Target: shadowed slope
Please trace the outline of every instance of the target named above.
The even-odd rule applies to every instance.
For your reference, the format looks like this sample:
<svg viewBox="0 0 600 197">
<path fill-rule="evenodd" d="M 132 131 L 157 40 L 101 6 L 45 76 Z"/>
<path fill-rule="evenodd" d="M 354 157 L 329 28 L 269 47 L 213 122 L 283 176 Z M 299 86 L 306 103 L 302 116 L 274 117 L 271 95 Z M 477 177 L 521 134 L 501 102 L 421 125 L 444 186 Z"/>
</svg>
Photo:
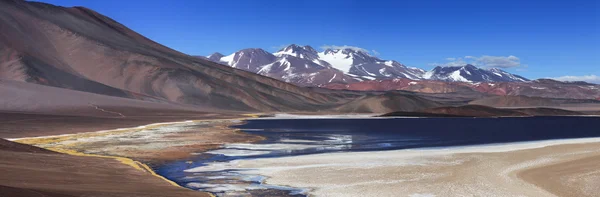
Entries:
<svg viewBox="0 0 600 197">
<path fill-rule="evenodd" d="M 37 147 L 18 143 L 9 141 L 0 138 L 0 150 L 3 151 L 23 152 L 26 153 L 38 153 L 55 154 L 59 154 L 57 153 L 52 151 Z"/>
<path fill-rule="evenodd" d="M 442 104 L 425 99 L 418 96 L 410 95 L 409 94 L 393 93 L 392 92 L 379 95 L 370 95 L 363 98 L 357 99 L 342 106 L 337 108 L 337 110 L 346 112 L 357 113 L 374 113 L 398 111 L 412 111 L 424 109 L 433 107 L 442 106 Z"/>
<path fill-rule="evenodd" d="M 292 85 L 183 54 L 156 43 L 134 32 L 113 20 L 88 9 L 79 7 L 67 8 L 41 3 L 17 1 L 0 1 L 0 48 L 3 58 L 0 63 L 0 77 L 10 79 L 119 97 L 135 98 L 139 95 L 166 100 L 178 103 L 213 107 L 221 109 L 252 111 L 272 111 L 279 110 L 290 111 L 302 109 L 307 110 L 322 108 L 329 103 L 340 102 L 336 98 Z"/>
<path fill-rule="evenodd" d="M 483 105 L 495 107 L 522 107 L 527 106 L 531 107 L 550 106 L 559 106 L 567 104 L 589 104 L 600 103 L 599 101 L 593 100 L 587 100 L 567 99 L 563 99 L 543 98 L 539 97 L 517 96 L 492 96 L 489 97 L 478 99 L 470 102 L 469 104 L 479 105 Z"/>
<path fill-rule="evenodd" d="M 399 116 L 418 117 L 508 117 L 531 116 L 568 116 L 587 115 L 584 113 L 560 109 L 546 108 L 512 108 L 514 109 L 499 108 L 477 105 L 463 105 L 465 106 L 447 107 L 439 107 L 426 109 L 413 112 L 400 111 L 388 113 L 380 116 L 387 117 Z"/>
</svg>

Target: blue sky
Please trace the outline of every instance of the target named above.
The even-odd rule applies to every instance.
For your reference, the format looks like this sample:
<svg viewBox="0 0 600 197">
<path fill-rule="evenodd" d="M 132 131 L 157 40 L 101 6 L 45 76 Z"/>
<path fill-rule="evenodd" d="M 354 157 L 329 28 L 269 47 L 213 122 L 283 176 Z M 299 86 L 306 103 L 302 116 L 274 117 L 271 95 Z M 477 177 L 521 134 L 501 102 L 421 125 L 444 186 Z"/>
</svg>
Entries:
<svg viewBox="0 0 600 197">
<path fill-rule="evenodd" d="M 393 59 L 410 66 L 429 69 L 436 65 L 453 65 L 468 62 L 484 67 L 498 67 L 531 78 L 571 76 L 576 80 L 586 76 L 588 81 L 600 80 L 600 9 L 600 4 L 595 0 L 544 0 L 514 0 L 492 1 L 472 0 L 456 1 L 442 0 L 370 1 L 310 0 L 293 1 L 259 0 L 248 1 L 226 0 L 179 0 L 175 1 L 153 0 L 111 0 L 93 1 L 71 0 L 41 0 L 50 3 L 63 6 L 85 6 L 110 17 L 140 33 L 164 45 L 192 55 L 207 55 L 217 51 L 226 55 L 243 48 L 262 48 L 269 51 L 276 51 L 278 47 L 288 44 L 310 45 L 318 49 L 323 46 L 354 46 L 364 48 L 383 59 Z"/>
</svg>

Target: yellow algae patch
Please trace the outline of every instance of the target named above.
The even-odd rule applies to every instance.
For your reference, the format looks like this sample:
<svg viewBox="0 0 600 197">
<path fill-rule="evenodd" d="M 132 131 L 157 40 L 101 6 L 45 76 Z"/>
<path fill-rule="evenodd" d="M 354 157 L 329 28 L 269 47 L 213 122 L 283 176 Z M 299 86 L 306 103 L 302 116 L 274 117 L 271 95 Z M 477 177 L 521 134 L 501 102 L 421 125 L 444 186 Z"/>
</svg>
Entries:
<svg viewBox="0 0 600 197">
<path fill-rule="evenodd" d="M 134 160 L 128 158 L 113 156 L 98 155 L 82 153 L 83 152 L 78 152 L 74 150 L 61 148 L 48 148 L 48 150 L 50 150 L 61 153 L 77 156 L 97 157 L 102 158 L 107 158 L 114 159 L 124 164 L 132 167 L 139 170 L 144 171 L 144 169 L 137 164 Z"/>
<path fill-rule="evenodd" d="M 26 138 L 10 139 L 10 140 L 21 143 L 32 145 L 57 143 L 69 140 L 83 138 L 100 137 L 104 136 L 124 133 L 141 131 L 141 130 L 158 128 L 158 127 L 177 124 L 184 123 L 197 122 L 201 122 L 204 120 L 191 120 L 189 121 L 173 122 L 159 123 L 155 123 L 136 127 L 128 128 L 123 128 L 108 130 L 81 133 L 71 134 L 58 135 L 54 136 L 30 137 Z"/>
<path fill-rule="evenodd" d="M 263 114 L 257 113 L 252 113 L 248 114 L 243 114 L 241 115 L 249 117 L 254 118 L 258 118 Z"/>
<path fill-rule="evenodd" d="M 147 165 L 137 161 L 134 162 L 144 169 L 148 172 L 154 176 L 158 177 L 169 183 L 174 186 L 181 187 L 181 186 L 174 182 L 164 177 L 157 174 L 148 166 Z"/>
<path fill-rule="evenodd" d="M 129 140 L 128 136 L 136 136 L 137 132 L 154 132 L 148 130 L 160 127 L 180 124 L 185 123 L 191 123 L 210 124 L 211 128 L 224 129 L 229 127 L 219 125 L 222 122 L 229 122 L 228 125 L 238 120 L 243 120 L 249 117 L 258 117 L 258 114 L 251 114 L 244 117 L 227 119 L 222 119 L 200 120 L 152 124 L 129 128 L 124 128 L 83 133 L 48 136 L 23 138 L 10 140 L 21 143 L 28 144 L 48 149 L 53 151 L 76 156 L 81 156 L 105 158 L 113 159 L 139 170 L 146 172 L 165 181 L 174 186 L 181 187 L 176 183 L 157 174 L 148 166 L 138 161 L 130 159 L 131 156 L 127 154 L 123 156 L 121 151 L 130 149 L 126 148 L 120 149 L 118 145 L 116 148 L 110 149 L 113 139 L 117 144 L 121 142 L 120 138 L 125 138 Z M 143 143 L 128 143 L 130 144 L 125 144 L 121 147 L 128 147 L 126 146 L 136 147 L 138 146 L 155 148 L 160 146 L 153 146 L 150 142 L 150 145 Z M 229 129 L 234 132 L 240 132 L 239 130 L 233 129 Z M 168 128 L 163 132 L 167 133 L 170 132 Z M 140 138 L 140 140 L 148 140 L 145 138 Z M 94 151 L 99 148 L 101 151 Z M 112 153 L 107 150 L 114 150 Z M 211 141 L 205 141 L 204 144 Z M 159 135 L 164 135 L 159 132 Z M 185 142 L 180 143 L 185 145 Z M 137 139 L 136 137 L 130 139 Z"/>
<path fill-rule="evenodd" d="M 107 158 L 114 159 L 124 164 L 132 167 L 138 170 L 142 171 L 147 172 L 156 177 L 160 178 L 165 181 L 172 185 L 177 187 L 181 187 L 181 186 L 174 182 L 164 177 L 157 174 L 148 166 L 138 161 L 123 157 L 111 156 L 99 155 L 89 154 L 78 152 L 74 150 L 67 149 L 53 148 L 49 148 L 49 150 L 50 150 L 71 155 L 92 157 Z"/>
</svg>

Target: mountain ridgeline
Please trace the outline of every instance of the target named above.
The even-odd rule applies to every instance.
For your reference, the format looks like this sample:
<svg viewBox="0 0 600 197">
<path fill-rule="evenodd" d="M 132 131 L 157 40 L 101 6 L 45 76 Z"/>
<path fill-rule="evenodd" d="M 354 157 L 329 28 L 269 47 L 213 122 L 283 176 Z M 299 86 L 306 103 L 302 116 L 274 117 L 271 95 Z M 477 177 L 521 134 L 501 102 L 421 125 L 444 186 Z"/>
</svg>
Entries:
<svg viewBox="0 0 600 197">
<path fill-rule="evenodd" d="M 326 49 L 320 53 L 312 47 L 293 44 L 271 53 L 259 48 L 244 49 L 226 56 L 216 53 L 202 58 L 236 68 L 275 78 L 283 81 L 305 86 L 319 86 L 331 83 L 351 83 L 372 80 L 400 79 L 421 80 L 432 80 L 452 82 L 525 82 L 530 80 L 496 68 L 488 69 L 479 68 L 472 65 L 467 65 L 459 67 L 437 67 L 429 71 L 412 67 L 408 67 L 394 60 L 383 60 L 361 49 L 349 48 Z"/>
</svg>

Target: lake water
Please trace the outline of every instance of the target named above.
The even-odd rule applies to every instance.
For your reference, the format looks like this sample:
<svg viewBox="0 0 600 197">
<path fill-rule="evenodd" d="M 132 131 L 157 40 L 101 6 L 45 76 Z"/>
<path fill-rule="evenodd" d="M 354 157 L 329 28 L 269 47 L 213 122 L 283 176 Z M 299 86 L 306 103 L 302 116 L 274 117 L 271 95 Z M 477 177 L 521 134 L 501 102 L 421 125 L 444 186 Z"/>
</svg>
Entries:
<svg viewBox="0 0 600 197">
<path fill-rule="evenodd" d="M 306 190 L 302 188 L 292 188 L 281 186 L 264 184 L 265 177 L 240 173 L 236 170 L 228 169 L 227 165 L 238 160 L 273 157 L 282 157 L 307 154 L 350 151 L 396 150 L 400 149 L 445 147 L 544 140 L 596 137 L 600 137 L 600 117 L 525 117 L 523 118 L 380 118 L 358 119 L 261 119 L 249 120 L 244 124 L 236 127 L 245 132 L 266 137 L 266 140 L 256 144 L 228 144 L 219 149 L 198 155 L 192 162 L 186 161 L 173 162 L 159 167 L 156 172 L 183 186 L 191 189 L 211 192 L 220 196 L 241 196 L 245 195 L 266 196 L 304 196 Z"/>
</svg>

